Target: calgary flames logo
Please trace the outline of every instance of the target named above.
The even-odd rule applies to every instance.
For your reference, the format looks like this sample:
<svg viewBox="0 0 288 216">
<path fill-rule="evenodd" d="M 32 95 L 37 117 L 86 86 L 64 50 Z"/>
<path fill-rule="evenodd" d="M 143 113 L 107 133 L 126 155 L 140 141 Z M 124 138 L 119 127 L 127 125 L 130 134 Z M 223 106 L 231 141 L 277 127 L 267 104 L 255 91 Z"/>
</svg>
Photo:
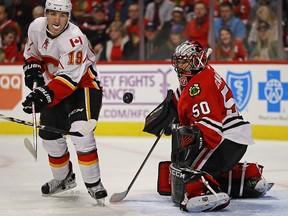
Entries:
<svg viewBox="0 0 288 216">
<path fill-rule="evenodd" d="M 42 47 L 47 50 L 49 43 L 49 39 L 46 39 L 43 44 Z"/>
</svg>

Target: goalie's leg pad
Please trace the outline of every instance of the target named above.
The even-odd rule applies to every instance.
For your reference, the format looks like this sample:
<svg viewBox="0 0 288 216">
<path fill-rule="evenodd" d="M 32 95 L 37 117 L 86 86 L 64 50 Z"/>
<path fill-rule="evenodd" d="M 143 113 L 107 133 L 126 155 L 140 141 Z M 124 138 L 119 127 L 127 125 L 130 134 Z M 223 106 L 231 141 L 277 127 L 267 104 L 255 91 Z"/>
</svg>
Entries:
<svg viewBox="0 0 288 216">
<path fill-rule="evenodd" d="M 171 197 L 174 202 L 180 204 L 180 209 L 184 211 L 198 212 L 205 211 L 218 210 L 224 208 L 229 205 L 230 201 L 229 195 L 221 191 L 219 187 L 219 183 L 211 176 L 205 172 L 193 170 L 186 168 L 177 168 L 174 164 L 170 164 L 170 169 L 172 192 Z"/>
<path fill-rule="evenodd" d="M 170 165 L 173 162 L 169 161 L 162 161 L 159 163 L 158 170 L 158 175 L 157 188 L 157 192 L 161 195 L 166 196 L 170 196 L 171 194 L 171 185 L 169 169 Z"/>
<path fill-rule="evenodd" d="M 229 194 L 233 198 L 257 198 L 265 195 L 267 191 L 271 188 L 271 184 L 268 184 L 266 180 L 262 176 L 264 166 L 253 163 L 249 163 L 245 162 L 243 163 L 239 163 L 235 165 L 231 171 L 223 174 L 221 176 L 218 180 L 221 186 L 221 189 Z"/>
</svg>

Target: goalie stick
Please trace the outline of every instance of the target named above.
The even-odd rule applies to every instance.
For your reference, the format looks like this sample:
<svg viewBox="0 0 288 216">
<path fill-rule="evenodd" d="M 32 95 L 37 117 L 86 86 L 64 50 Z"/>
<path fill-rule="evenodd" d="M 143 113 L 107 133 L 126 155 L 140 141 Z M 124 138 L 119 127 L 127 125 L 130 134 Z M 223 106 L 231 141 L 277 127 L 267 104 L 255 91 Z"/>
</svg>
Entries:
<svg viewBox="0 0 288 216">
<path fill-rule="evenodd" d="M 119 193 L 115 193 L 110 197 L 109 202 L 115 203 L 113 202 L 119 202 L 123 200 L 126 197 L 130 190 L 137 178 L 145 164 L 151 154 L 161 137 L 164 132 L 164 129 L 162 129 L 154 143 L 147 155 L 143 162 L 142 163 L 136 174 L 131 182 L 128 187 L 127 190 L 124 191 Z"/>
<path fill-rule="evenodd" d="M 61 134 L 66 135 L 68 135 L 82 137 L 86 135 L 90 132 L 93 131 L 96 126 L 97 122 L 95 119 L 91 119 L 87 121 L 83 128 L 78 131 L 69 131 L 56 128 L 38 124 L 36 124 L 36 128 L 47 131 Z M 11 117 L 6 116 L 2 114 L 0 114 L 0 118 L 5 119 L 5 120 L 29 126 L 33 126 L 33 124 L 34 123 L 23 120 Z"/>
</svg>

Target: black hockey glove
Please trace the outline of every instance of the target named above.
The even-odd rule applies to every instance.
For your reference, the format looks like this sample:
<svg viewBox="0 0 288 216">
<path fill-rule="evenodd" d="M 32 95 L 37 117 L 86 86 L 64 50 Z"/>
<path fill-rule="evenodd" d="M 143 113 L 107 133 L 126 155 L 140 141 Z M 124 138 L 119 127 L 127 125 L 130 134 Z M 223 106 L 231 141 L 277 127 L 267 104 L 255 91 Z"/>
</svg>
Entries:
<svg viewBox="0 0 288 216">
<path fill-rule="evenodd" d="M 45 85 L 44 78 L 42 74 L 41 65 L 40 65 L 36 62 L 32 62 L 34 61 L 27 63 L 23 66 L 23 70 L 25 75 L 25 85 L 31 90 L 33 90 L 33 84 L 35 80 L 37 82 L 37 86 L 41 86 Z"/>
<path fill-rule="evenodd" d="M 179 141 L 179 146 L 182 148 L 186 148 L 190 146 L 191 145 L 199 145 L 199 150 L 202 146 L 202 136 L 201 132 L 198 127 L 194 126 L 179 126 L 177 129 L 177 134 Z"/>
<path fill-rule="evenodd" d="M 54 97 L 54 92 L 51 90 L 50 90 L 48 86 L 42 86 L 44 87 L 39 87 L 37 88 L 27 96 L 24 102 L 22 103 L 23 107 L 23 111 L 30 114 L 32 113 L 32 102 L 34 102 L 35 107 L 35 111 L 36 113 L 41 111 L 43 108 L 43 107 L 52 102 L 52 101 Z"/>
</svg>

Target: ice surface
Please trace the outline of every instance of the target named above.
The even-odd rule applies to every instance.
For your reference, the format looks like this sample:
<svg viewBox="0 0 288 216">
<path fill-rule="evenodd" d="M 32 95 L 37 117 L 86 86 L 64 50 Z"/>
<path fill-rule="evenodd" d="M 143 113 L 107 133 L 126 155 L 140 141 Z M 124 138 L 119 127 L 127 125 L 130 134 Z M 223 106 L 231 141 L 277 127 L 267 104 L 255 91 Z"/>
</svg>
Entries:
<svg viewBox="0 0 288 216">
<path fill-rule="evenodd" d="M 160 140 L 125 199 L 118 203 L 109 203 L 109 199 L 112 194 L 125 191 L 130 183 L 156 139 L 152 137 L 98 137 L 97 142 L 103 183 L 108 191 L 105 207 L 95 206 L 95 202 L 87 192 L 81 177 L 74 148 L 69 140 L 69 146 L 71 157 L 76 175 L 78 187 L 53 197 L 42 197 L 40 191 L 41 185 L 52 178 L 51 172 L 47 162 L 47 156 L 42 147 L 40 137 L 38 141 L 38 158 L 37 163 L 24 146 L 24 136 L 14 136 L 0 136 L 0 216 L 7 216 L 85 216 L 141 216 L 145 215 L 160 216 L 176 216 L 191 215 L 192 213 L 181 212 L 178 207 L 174 205 L 170 198 L 158 195 L 156 187 L 158 163 L 165 160 L 169 160 L 170 150 L 170 139 L 165 137 Z M 258 199 L 244 199 L 232 200 L 230 205 L 221 211 L 215 212 L 200 213 L 196 215 L 214 216 L 231 215 L 235 216 L 246 215 L 272 216 L 288 215 L 288 172 L 287 163 L 288 141 L 271 141 L 255 140 L 256 144 L 250 147 L 242 161 L 255 162 L 264 165 L 264 176 L 268 182 L 275 182 L 274 186 L 265 197 Z"/>
</svg>

